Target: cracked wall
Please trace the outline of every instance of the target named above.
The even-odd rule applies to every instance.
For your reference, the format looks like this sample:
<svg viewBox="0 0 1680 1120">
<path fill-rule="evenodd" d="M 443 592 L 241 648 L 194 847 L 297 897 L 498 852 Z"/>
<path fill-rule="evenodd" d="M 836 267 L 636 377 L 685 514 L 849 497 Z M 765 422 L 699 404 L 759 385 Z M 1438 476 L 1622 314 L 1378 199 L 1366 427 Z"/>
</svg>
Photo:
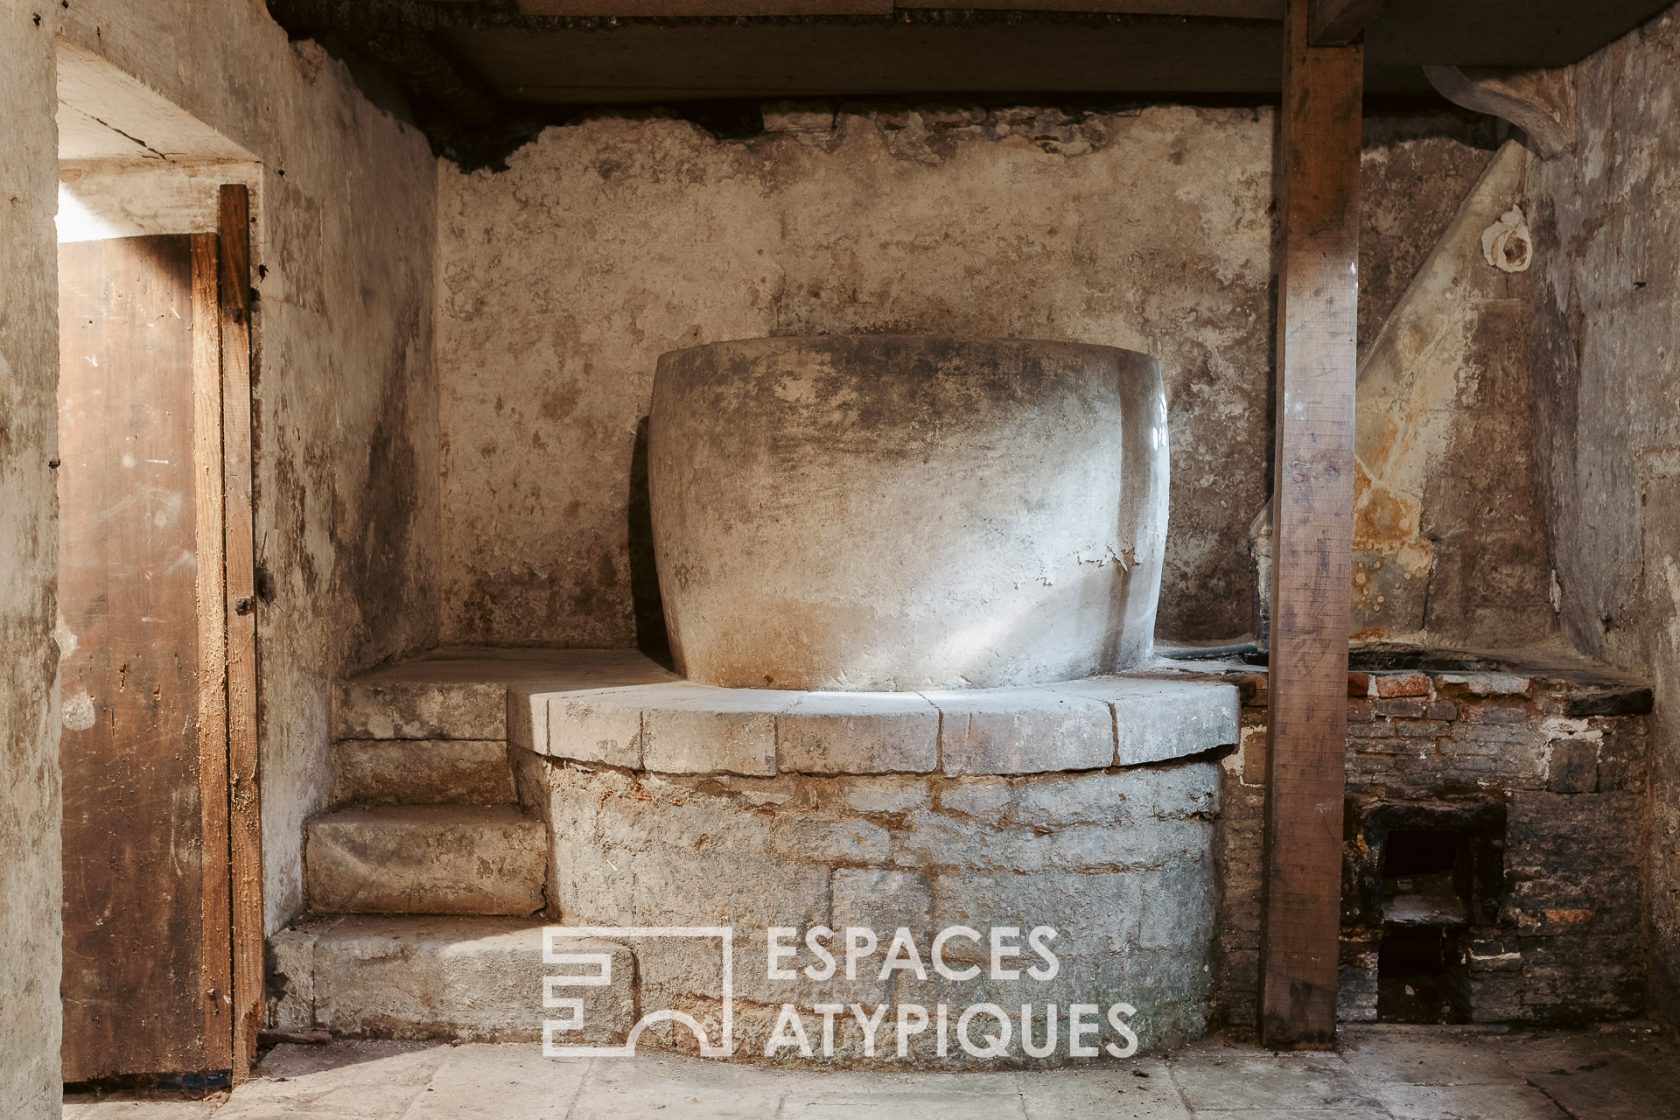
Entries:
<svg viewBox="0 0 1680 1120">
<path fill-rule="evenodd" d="M 1671 1020 L 1680 1019 L 1680 716 L 1673 707 L 1680 688 L 1680 422 L 1675 366 L 1680 357 L 1680 137 L 1672 124 L 1680 94 L 1680 17 L 1672 10 L 1572 68 L 1580 132 L 1575 151 L 1534 165 L 1543 207 L 1536 223 L 1549 299 L 1534 327 L 1548 347 L 1539 388 L 1542 441 L 1557 569 L 1557 598 L 1565 635 L 1586 652 L 1647 677 L 1654 685 L 1648 892 L 1651 911 L 1655 1008 Z"/>
<path fill-rule="evenodd" d="M 1159 631 L 1165 639 L 1226 639 L 1248 630 L 1252 582 L 1246 548 L 1247 525 L 1267 496 L 1272 352 L 1272 110 L 1167 106 L 1074 116 L 1054 109 L 876 109 L 796 105 L 770 109 L 762 136 L 725 142 L 679 120 L 602 118 L 546 131 L 497 174 L 440 169 L 439 356 L 445 485 L 444 633 L 458 642 L 626 645 L 647 632 L 646 538 L 633 517 L 637 438 L 658 354 L 683 345 L 768 334 L 890 331 L 1057 338 L 1143 349 L 1163 360 L 1173 447 L 1172 514 Z M 1378 324 L 1488 158 L 1489 127 L 1455 113 L 1376 118 L 1367 127 L 1367 327 Z"/>
</svg>

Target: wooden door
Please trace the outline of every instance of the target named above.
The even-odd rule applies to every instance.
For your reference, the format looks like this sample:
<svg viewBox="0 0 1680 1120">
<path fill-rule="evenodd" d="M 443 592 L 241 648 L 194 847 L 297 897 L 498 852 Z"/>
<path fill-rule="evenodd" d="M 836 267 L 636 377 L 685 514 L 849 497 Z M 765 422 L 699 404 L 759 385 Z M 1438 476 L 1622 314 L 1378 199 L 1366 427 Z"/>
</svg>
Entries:
<svg viewBox="0 0 1680 1120">
<path fill-rule="evenodd" d="M 225 1082 L 232 1065 L 231 957 L 221 460 L 220 331 L 215 234 L 126 238 L 66 245 L 60 249 L 60 578 L 64 892 L 64 1081 L 120 1081 L 209 1088 Z"/>
</svg>

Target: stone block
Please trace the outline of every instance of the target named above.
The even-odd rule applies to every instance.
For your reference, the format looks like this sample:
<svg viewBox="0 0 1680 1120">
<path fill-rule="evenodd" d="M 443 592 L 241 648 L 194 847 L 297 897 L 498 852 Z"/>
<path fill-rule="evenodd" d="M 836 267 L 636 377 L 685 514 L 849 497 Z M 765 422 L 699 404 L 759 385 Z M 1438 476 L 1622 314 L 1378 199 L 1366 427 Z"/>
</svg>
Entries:
<svg viewBox="0 0 1680 1120">
<path fill-rule="evenodd" d="M 288 1032 L 305 1031 L 315 1028 L 314 952 L 317 935 L 308 924 L 278 931 L 268 939 L 265 963 L 266 1022 L 269 1029 Z"/>
<path fill-rule="evenodd" d="M 273 940 L 308 938 L 312 945 L 307 976 L 288 975 L 287 986 L 315 992 L 308 1024 L 340 1034 L 392 1038 L 498 1042 L 534 1041 L 541 1038 L 543 1019 L 561 1017 L 565 1012 L 544 1007 L 544 977 L 560 970 L 543 960 L 542 922 L 527 919 L 423 917 L 345 916 L 311 920 Z M 596 953 L 608 960 L 608 984 L 569 988 L 563 994 L 583 999 L 582 1030 L 560 1040 L 601 1044 L 621 1041 L 634 1016 L 634 958 L 626 945 L 578 938 L 556 944 L 565 950 Z"/>
<path fill-rule="evenodd" d="M 1048 686 L 1053 691 L 1101 701 L 1112 709 L 1116 738 L 1116 765 L 1129 766 L 1180 758 L 1239 743 L 1240 694 L 1234 686 L 1220 682 L 1188 680 L 1168 680 L 1124 677 L 1095 677 L 1090 679 Z"/>
<path fill-rule="evenodd" d="M 642 731 L 642 766 L 649 771 L 698 774 L 727 773 L 752 776 L 776 774 L 776 716 L 794 701 L 793 694 L 771 690 L 714 688 L 683 683 L 637 689 L 637 701 L 643 708 Z"/>
<path fill-rule="evenodd" d="M 884 939 L 899 927 L 931 936 L 933 908 L 932 887 L 925 874 L 870 868 L 844 868 L 835 870 L 831 879 L 831 927 L 840 930 L 850 927 L 871 929 Z"/>
<path fill-rule="evenodd" d="M 545 701 L 547 734 L 543 753 L 555 757 L 636 769 L 642 766 L 642 709 L 618 691 L 599 693 L 581 692 L 551 696 Z"/>
<path fill-rule="evenodd" d="M 1005 779 L 980 777 L 955 783 L 938 790 L 938 805 L 943 812 L 959 814 L 987 824 L 1000 824 L 1013 802 L 1018 787 Z"/>
<path fill-rule="evenodd" d="M 515 802 L 516 797 L 506 743 L 500 740 L 341 740 L 334 745 L 334 802 L 499 804 Z"/>
<path fill-rule="evenodd" d="M 1569 794 L 1592 793 L 1597 786 L 1598 753 L 1599 743 L 1592 739 L 1559 739 L 1552 743 L 1548 771 L 1547 788 L 1554 793 Z"/>
<path fill-rule="evenodd" d="M 1090 871 L 1159 868 L 1175 861 L 1205 859 L 1211 853 L 1212 823 L 1192 820 L 1165 819 L 1148 821 L 1136 827 L 1120 828 L 1097 825 L 1070 826 L 1034 840 L 1044 850 L 1046 866 Z"/>
<path fill-rule="evenodd" d="M 1163 949 L 1182 944 L 1187 931 L 1212 928 L 1215 918 L 1215 880 L 1208 863 L 1200 860 L 1183 860 L 1170 863 L 1159 869 L 1142 873 L 1142 897 L 1138 942 L 1143 949 Z"/>
<path fill-rule="evenodd" d="M 1113 765 L 1115 754 L 1114 718 L 1108 704 L 1045 688 L 926 692 L 925 696 L 942 714 L 940 750 L 944 772 L 951 775 L 1018 774 L 1063 770 L 1100 769 Z"/>
<path fill-rule="evenodd" d="M 999 828 L 961 817 L 925 810 L 917 810 L 906 815 L 903 828 L 894 830 L 893 861 L 897 866 L 919 868 L 996 869 L 1026 871 L 1042 869 L 1045 865 L 1046 851 L 1042 836 Z"/>
<path fill-rule="evenodd" d="M 775 820 L 771 835 L 772 851 L 780 858 L 827 864 L 884 864 L 890 859 L 891 845 L 889 832 L 879 824 L 857 819 L 824 820 L 794 815 L 783 815 Z"/>
<path fill-rule="evenodd" d="M 506 684 L 370 678 L 355 678 L 335 686 L 333 705 L 333 732 L 336 739 L 506 739 L 507 729 Z"/>
<path fill-rule="evenodd" d="M 732 925 L 743 929 L 782 925 L 805 926 L 823 921 L 828 913 L 828 867 L 779 857 L 772 842 L 773 813 L 743 804 L 732 795 L 650 775 L 641 777 L 620 772 L 565 769 L 555 775 L 548 804 L 554 837 L 554 883 L 550 900 L 568 924 L 623 925 Z"/>
<path fill-rule="evenodd" d="M 542 910 L 548 840 L 545 825 L 512 806 L 399 805 L 352 807 L 315 818 L 307 824 L 305 865 L 309 905 L 314 912 L 328 913 L 527 915 Z"/>
<path fill-rule="evenodd" d="M 925 699 L 914 693 L 802 693 L 792 706 L 777 716 L 775 729 L 777 767 L 784 772 L 823 774 L 869 774 L 893 772 L 927 773 L 937 768 L 939 747 L 939 711 Z"/>
<path fill-rule="evenodd" d="M 1192 818 L 1200 820 L 1213 819 L 1221 810 L 1224 769 L 1210 760 L 1135 772 L 1140 785 L 1137 795 L 1128 794 L 1129 800 L 1141 801 L 1145 792 L 1154 816 L 1158 818 Z"/>
<path fill-rule="evenodd" d="M 933 924 L 936 929 L 965 925 L 984 934 L 994 927 L 1016 927 L 1024 934 L 1036 926 L 1049 925 L 1059 933 L 1051 948 L 1058 954 L 1088 956 L 1135 951 L 1142 912 L 1142 876 L 1124 872 L 1085 874 L 1061 871 L 1036 874 L 963 872 L 936 875 L 933 885 Z M 963 943 L 961 951 L 982 957 L 988 950 Z"/>
<path fill-rule="evenodd" d="M 891 776 L 861 776 L 843 780 L 841 795 L 847 810 L 864 814 L 898 815 L 928 805 L 931 796 L 927 783 L 922 779 Z"/>
<path fill-rule="evenodd" d="M 522 685 L 508 688 L 506 703 L 506 742 L 525 751 L 541 754 L 548 754 L 548 726 L 549 696 L 534 685 Z"/>
<path fill-rule="evenodd" d="M 1122 826 L 1139 819 L 1147 819 L 1154 814 L 1155 785 L 1173 770 L 1151 771 L 1142 782 L 1131 772 L 1098 773 L 1050 776 L 1035 781 L 1014 783 L 1014 795 L 1007 818 L 1011 825 L 1023 825 L 1035 829 L 1055 830 L 1075 825 L 1094 824 Z M 941 804 L 949 804 L 948 797 Z"/>
</svg>

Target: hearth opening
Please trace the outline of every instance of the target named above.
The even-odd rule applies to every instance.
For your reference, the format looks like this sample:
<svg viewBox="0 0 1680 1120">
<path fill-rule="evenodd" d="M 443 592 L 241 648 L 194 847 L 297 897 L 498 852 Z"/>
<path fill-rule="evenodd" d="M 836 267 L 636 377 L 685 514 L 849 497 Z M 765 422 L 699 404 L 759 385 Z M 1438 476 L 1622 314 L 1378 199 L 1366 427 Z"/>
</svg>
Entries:
<svg viewBox="0 0 1680 1120">
<path fill-rule="evenodd" d="M 1471 943 L 1478 934 L 1498 925 L 1503 888 L 1504 806 L 1501 800 L 1479 797 L 1407 801 L 1380 800 L 1357 806 L 1355 820 L 1360 821 L 1349 856 L 1354 887 L 1346 920 L 1375 940 L 1377 1021 L 1415 1023 L 1467 1022 L 1472 1016 L 1472 986 L 1468 972 Z"/>
</svg>

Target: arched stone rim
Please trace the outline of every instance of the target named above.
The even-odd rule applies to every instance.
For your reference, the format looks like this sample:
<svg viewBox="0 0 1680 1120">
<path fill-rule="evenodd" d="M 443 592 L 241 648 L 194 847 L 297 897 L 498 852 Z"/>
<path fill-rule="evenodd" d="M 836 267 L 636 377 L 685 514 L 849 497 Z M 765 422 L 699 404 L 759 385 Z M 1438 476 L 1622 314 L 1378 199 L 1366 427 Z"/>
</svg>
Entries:
<svg viewBox="0 0 1680 1120">
<path fill-rule="evenodd" d="M 684 681 L 596 689 L 514 694 L 512 702 L 528 706 L 529 718 L 509 721 L 511 744 L 554 758 L 653 773 L 770 776 L 778 774 L 880 774 L 1011 775 L 1133 767 L 1198 755 L 1237 744 L 1239 691 L 1228 683 L 1120 675 L 1031 687 L 887 693 L 856 693 L 724 688 Z"/>
</svg>

